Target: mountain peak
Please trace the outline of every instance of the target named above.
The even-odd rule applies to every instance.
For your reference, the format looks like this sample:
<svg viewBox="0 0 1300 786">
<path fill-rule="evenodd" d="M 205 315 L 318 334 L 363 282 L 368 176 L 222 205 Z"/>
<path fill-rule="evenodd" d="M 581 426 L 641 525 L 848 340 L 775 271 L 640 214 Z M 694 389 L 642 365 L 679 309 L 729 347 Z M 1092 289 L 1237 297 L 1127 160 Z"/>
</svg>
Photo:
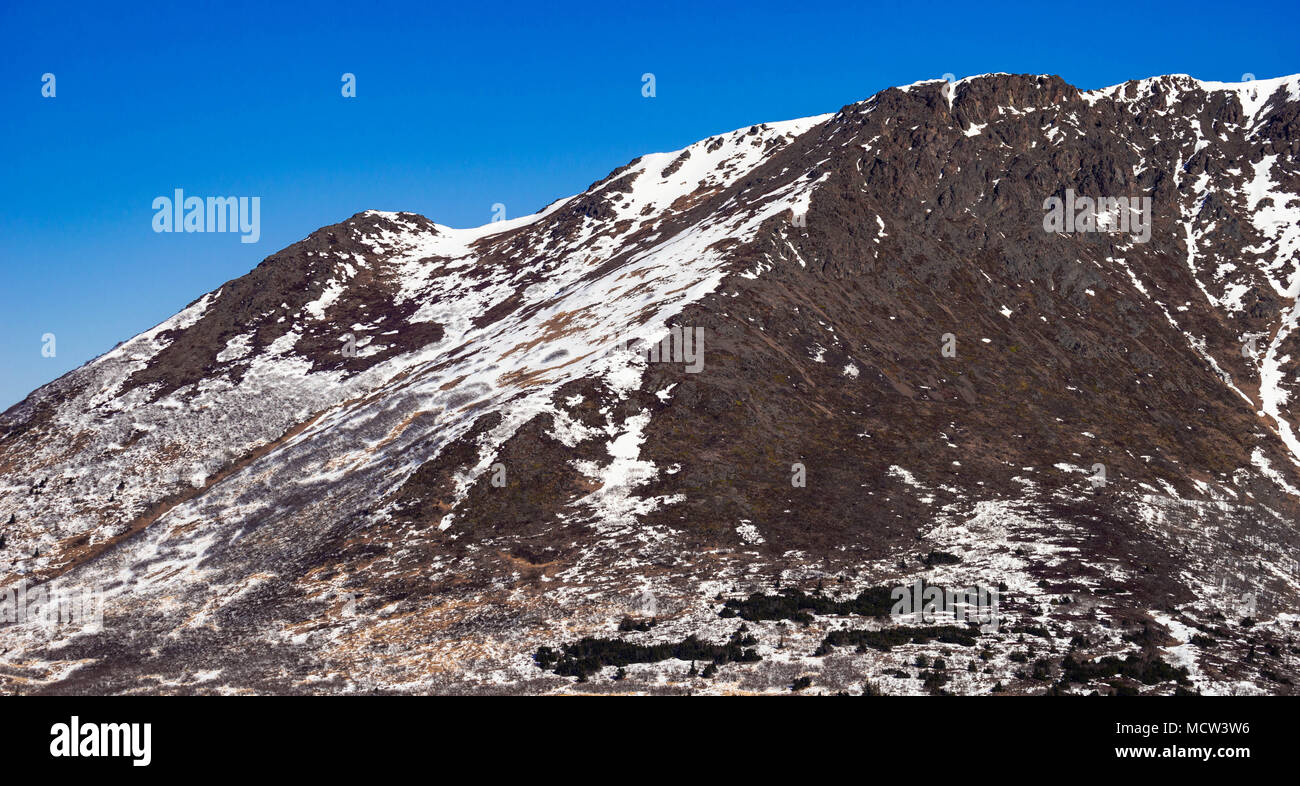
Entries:
<svg viewBox="0 0 1300 786">
<path fill-rule="evenodd" d="M 684 680 L 699 690 L 787 692 L 791 668 L 814 670 L 835 690 L 867 673 L 893 693 L 921 690 L 896 672 L 917 655 L 983 663 L 944 684 L 955 693 L 1047 690 L 1020 665 L 1030 636 L 1065 691 L 1221 692 L 1300 676 L 1286 616 L 1300 597 L 1292 555 L 1300 544 L 1300 412 L 1292 411 L 1300 354 L 1300 89 L 1295 76 L 1229 85 L 1169 74 L 1083 93 L 1057 76 L 992 74 L 888 89 L 832 115 L 746 126 L 673 151 L 643 155 L 541 211 L 459 230 L 410 212 L 364 211 L 309 235 L 150 330 L 35 393 L 0 419 L 1 582 L 99 587 L 106 599 L 103 631 L 63 641 L 35 623 L 6 629 L 6 647 L 39 689 L 329 691 L 580 691 L 617 656 L 646 691 Z M 915 585 L 998 589 L 997 619 L 970 628 L 916 625 L 890 617 L 879 599 Z M 665 652 L 725 660 L 725 673 L 704 684 Z M 1143 663 L 1145 682 L 1107 671 L 1110 663 Z M 1193 629 L 1214 637 L 1213 658 L 1191 639 Z"/>
</svg>

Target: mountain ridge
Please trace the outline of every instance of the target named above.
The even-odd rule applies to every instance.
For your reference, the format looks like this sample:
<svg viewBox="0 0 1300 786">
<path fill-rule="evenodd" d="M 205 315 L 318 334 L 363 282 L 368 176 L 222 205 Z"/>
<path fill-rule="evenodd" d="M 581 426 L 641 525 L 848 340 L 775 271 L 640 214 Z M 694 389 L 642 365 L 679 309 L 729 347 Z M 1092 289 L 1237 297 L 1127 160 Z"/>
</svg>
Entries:
<svg viewBox="0 0 1300 786">
<path fill-rule="evenodd" d="M 1169 75 L 1082 93 L 1057 77 L 1004 75 L 890 88 L 829 115 L 741 128 L 668 153 L 646 154 L 534 215 L 458 231 L 412 213 L 367 211 L 318 231 L 0 415 L 0 514 L 11 514 L 4 586 L 29 576 L 103 586 L 115 621 L 102 635 L 50 641 L 34 626 L 3 631 L 7 647 L 44 666 L 6 688 L 77 692 L 99 683 L 114 689 L 286 691 L 576 689 L 530 657 L 536 646 L 563 646 L 570 630 L 612 636 L 632 597 L 654 596 L 660 627 L 623 636 L 654 641 L 737 635 L 715 601 L 831 582 L 844 594 L 914 579 L 1006 585 L 1008 612 L 1071 651 L 1135 653 L 1149 663 L 1176 663 L 1199 690 L 1290 690 L 1267 675 L 1295 674 L 1286 609 L 1300 589 L 1294 569 L 1297 457 L 1288 402 L 1295 371 L 1300 75 L 1213 89 Z M 728 666 L 724 689 L 673 673 L 674 689 L 777 690 L 810 669 L 829 687 L 917 691 L 896 660 L 870 652 L 813 655 L 810 638 L 856 618 L 830 614 L 799 634 L 749 619 L 759 663 Z M 1045 233 L 1041 204 L 1066 190 L 1086 196 L 1151 196 L 1151 243 L 1111 233 Z M 1018 667 L 1016 637 L 986 634 L 989 667 L 944 682 L 958 692 L 985 692 L 996 682 L 1026 693 L 1046 688 Z M 702 374 L 643 356 L 675 328 L 704 331 Z M 1213 615 L 1247 594 L 1266 621 L 1236 631 Z M 1118 690 L 1057 659 L 1045 668 L 1068 689 Z M 127 638 L 188 641 L 174 654 L 131 654 Z M 636 667 L 631 684 L 648 690 L 667 674 L 654 662 Z M 1191 629 L 1221 642 L 1215 653 L 1194 651 Z M 1267 341 L 1258 360 L 1241 350 L 1251 334 Z M 1268 650 L 1267 663 L 1251 665 L 1243 653 Z M 364 613 L 347 617 L 341 594 Z"/>
</svg>

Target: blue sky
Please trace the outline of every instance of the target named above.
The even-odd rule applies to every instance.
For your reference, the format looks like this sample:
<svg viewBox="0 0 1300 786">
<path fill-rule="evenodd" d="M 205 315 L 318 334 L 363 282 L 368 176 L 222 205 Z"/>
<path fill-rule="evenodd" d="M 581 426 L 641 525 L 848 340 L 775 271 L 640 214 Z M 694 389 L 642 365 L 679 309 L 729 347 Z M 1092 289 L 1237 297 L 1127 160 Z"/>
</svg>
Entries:
<svg viewBox="0 0 1300 786">
<path fill-rule="evenodd" d="M 56 2 L 0 4 L 0 408 L 166 317 L 315 229 L 366 209 L 411 210 L 453 227 L 486 224 L 498 202 L 512 218 L 574 193 L 642 153 L 674 149 L 733 128 L 833 111 L 891 85 L 989 72 L 1054 73 L 1085 89 L 1165 73 L 1236 82 L 1247 71 L 1262 79 L 1300 71 L 1293 3 L 1261 2 L 1227 8 L 1220 4 L 928 3 L 611 3 L 608 10 L 546 3 L 437 4 L 283 4 L 264 2 L 155 4 L 96 10 Z M 261 197 L 261 239 L 244 245 L 236 234 L 154 233 L 152 200 L 179 188 L 191 194 Z M 340 91 L 343 73 L 356 74 L 357 96 L 345 100 Z M 643 99 L 641 75 L 655 73 L 656 97 Z M 55 74 L 56 97 L 41 97 L 42 74 Z M 56 357 L 42 357 L 42 335 L 56 335 Z"/>
</svg>

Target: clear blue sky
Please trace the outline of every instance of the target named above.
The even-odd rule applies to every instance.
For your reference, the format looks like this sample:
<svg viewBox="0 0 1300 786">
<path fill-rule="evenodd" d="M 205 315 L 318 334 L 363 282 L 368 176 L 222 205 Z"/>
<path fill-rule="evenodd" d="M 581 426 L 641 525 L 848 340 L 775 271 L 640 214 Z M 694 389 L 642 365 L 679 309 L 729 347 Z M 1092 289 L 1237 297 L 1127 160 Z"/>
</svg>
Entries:
<svg viewBox="0 0 1300 786">
<path fill-rule="evenodd" d="M 833 111 L 887 87 L 954 73 L 957 77 L 994 71 L 1058 74 L 1084 89 L 1175 71 L 1228 82 L 1300 72 L 1295 3 L 1269 1 L 1233 6 L 1197 2 L 1088 4 L 726 2 L 561 4 L 539 3 L 324 3 L 312 10 L 264 0 L 256 3 L 129 3 L 111 11 L 55 2 L 0 3 L 0 408 L 181 309 L 184 305 L 314 230 L 365 209 L 411 210 L 453 227 L 485 224 L 498 201 L 515 217 L 580 190 L 641 153 L 673 149 L 736 127 Z M 178 187 L 193 195 L 261 196 L 261 240 L 243 245 L 236 234 L 156 234 L 151 200 Z M 641 97 L 641 74 L 656 74 L 656 98 Z M 357 76 L 356 99 L 339 94 L 345 71 Z M 41 357 L 44 333 L 57 336 L 57 357 Z M 56 75 L 56 97 L 41 97 L 41 76 Z"/>
</svg>

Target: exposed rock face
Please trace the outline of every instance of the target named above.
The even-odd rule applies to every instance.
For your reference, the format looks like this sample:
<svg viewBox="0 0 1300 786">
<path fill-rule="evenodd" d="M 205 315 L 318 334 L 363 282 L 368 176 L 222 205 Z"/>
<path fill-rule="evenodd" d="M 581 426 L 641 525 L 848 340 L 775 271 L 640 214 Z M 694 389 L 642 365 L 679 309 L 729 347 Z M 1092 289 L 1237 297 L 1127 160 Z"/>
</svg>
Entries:
<svg viewBox="0 0 1300 786">
<path fill-rule="evenodd" d="M 409 213 L 362 213 L 291 246 L 159 326 L 39 390 L 0 417 L 0 587 L 101 588 L 104 622 L 98 631 L 0 618 L 0 684 L 6 692 L 317 692 L 784 691 L 805 676 L 815 691 L 954 692 L 1293 692 L 1298 669 L 1300 425 L 1292 394 L 1300 361 L 1300 76 L 1228 86 L 1171 75 L 1084 93 L 1055 77 L 993 75 L 889 90 L 831 115 L 737 130 L 674 153 L 647 155 L 536 215 L 460 231 Z M 890 617 L 891 590 L 920 580 L 949 589 L 976 585 L 998 589 L 997 625 Z M 1133 199 L 1128 230 L 1085 231 L 1086 201 Z M 646 359 L 648 345 L 698 335 L 697 357 Z M 1052 197 L 1070 213 L 1069 232 L 1044 229 Z"/>
</svg>

